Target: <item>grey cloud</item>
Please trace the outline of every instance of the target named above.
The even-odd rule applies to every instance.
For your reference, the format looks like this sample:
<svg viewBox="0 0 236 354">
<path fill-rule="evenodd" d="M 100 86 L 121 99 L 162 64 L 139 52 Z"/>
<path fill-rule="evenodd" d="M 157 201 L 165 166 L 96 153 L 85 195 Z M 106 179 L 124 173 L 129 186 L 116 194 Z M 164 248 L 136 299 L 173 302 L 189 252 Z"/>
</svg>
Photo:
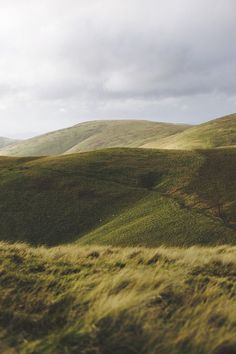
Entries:
<svg viewBox="0 0 236 354">
<path fill-rule="evenodd" d="M 236 75 L 236 48 L 235 43 L 236 23 L 234 17 L 236 10 L 236 4 L 234 0 L 151 0 L 128 0 L 124 1 L 108 0 L 77 1 L 73 0 L 34 0 L 30 1 L 3 0 L 0 4 L 0 119 L 1 136 L 5 131 L 9 136 L 14 126 L 16 132 L 24 131 L 19 121 L 23 118 L 32 131 L 42 131 L 72 124 L 87 119 L 114 118 L 144 118 L 192 122 L 205 120 L 217 113 L 224 114 L 235 110 L 236 83 L 234 79 Z M 214 99 L 217 112 L 213 104 Z"/>
</svg>

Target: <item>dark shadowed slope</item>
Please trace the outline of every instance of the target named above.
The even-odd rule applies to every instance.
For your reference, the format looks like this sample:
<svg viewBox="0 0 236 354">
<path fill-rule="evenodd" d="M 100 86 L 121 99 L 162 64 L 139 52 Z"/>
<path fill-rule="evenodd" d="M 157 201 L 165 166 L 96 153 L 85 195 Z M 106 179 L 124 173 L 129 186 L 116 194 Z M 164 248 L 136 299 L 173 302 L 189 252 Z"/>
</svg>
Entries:
<svg viewBox="0 0 236 354">
<path fill-rule="evenodd" d="M 175 149 L 186 149 L 209 148 L 232 147 L 236 146 L 236 113 L 228 116 L 221 118 L 216 119 L 200 125 L 193 127 L 174 136 L 168 137 L 161 140 L 162 141 L 151 142 L 143 145 L 143 147 L 150 148 Z"/>
<path fill-rule="evenodd" d="M 138 147 L 153 140 L 157 141 L 163 138 L 182 131 L 190 127 L 189 125 L 173 124 L 144 121 L 117 120 L 115 121 L 97 121 L 82 123 L 75 126 L 36 137 L 22 142 L 0 152 L 1 155 L 18 156 L 30 156 L 55 155 L 85 151 L 89 151 L 103 148 L 116 147 Z"/>
<path fill-rule="evenodd" d="M 236 243 L 236 181 L 234 177 L 236 172 L 236 149 L 192 152 L 188 151 L 161 151 L 142 149 L 108 149 L 101 151 L 45 158 L 17 158 L 1 157 L 0 162 L 0 239 L 14 241 L 27 241 L 34 244 L 45 244 L 54 245 L 74 241 L 88 244 L 93 243 L 119 245 L 143 245 L 147 246 L 168 245 L 180 246 L 231 243 Z"/>
</svg>

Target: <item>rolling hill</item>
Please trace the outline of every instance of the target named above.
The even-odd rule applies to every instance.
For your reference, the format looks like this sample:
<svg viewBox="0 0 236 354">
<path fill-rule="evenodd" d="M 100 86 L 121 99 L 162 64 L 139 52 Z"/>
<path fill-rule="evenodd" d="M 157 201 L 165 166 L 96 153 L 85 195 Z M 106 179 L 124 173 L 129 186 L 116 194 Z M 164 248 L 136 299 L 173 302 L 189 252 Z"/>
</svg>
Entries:
<svg viewBox="0 0 236 354">
<path fill-rule="evenodd" d="M 162 123 L 146 121 L 128 120 L 118 120 L 114 121 L 97 121 L 82 123 L 75 126 L 50 133 L 23 141 L 9 148 L 0 151 L 0 155 L 15 156 L 31 156 L 56 155 L 94 150 L 103 148 L 118 147 L 138 147 L 155 139 L 155 141 L 180 132 L 190 127 L 189 125 Z"/>
<path fill-rule="evenodd" d="M 179 151 L 136 149 L 109 149 L 92 152 L 52 157 L 34 157 L 22 158 L 0 157 L 0 239 L 7 241 L 26 241 L 32 244 L 56 245 L 75 241 L 81 244 L 96 244 L 122 246 L 144 245 L 150 247 L 162 245 L 175 246 L 230 244 L 236 244 L 236 182 L 235 178 L 236 168 L 236 150 L 228 149 L 193 151 Z"/>
<path fill-rule="evenodd" d="M 81 152 L 90 151 L 106 148 L 119 147 L 171 149 L 177 149 L 186 150 L 229 147 L 236 147 L 236 114 L 231 115 L 220 118 L 195 126 L 179 124 L 162 123 L 146 121 L 124 120 L 96 121 L 81 123 L 75 126 L 53 132 L 16 143 L 10 146 L 0 146 L 0 154 L 7 156 L 39 156 L 69 154 Z"/>
<path fill-rule="evenodd" d="M 0 149 L 2 149 L 15 144 L 19 143 L 19 141 L 17 140 L 12 139 L 3 137 L 0 137 Z"/>
<path fill-rule="evenodd" d="M 236 114 L 232 114 L 221 118 L 216 119 L 200 125 L 191 128 L 173 136 L 167 137 L 161 140 L 153 141 L 145 144 L 141 147 L 148 148 L 175 149 L 186 149 L 213 148 L 232 147 L 236 146 Z"/>
<path fill-rule="evenodd" d="M 46 157 L 0 157 L 0 290 L 0 353 L 5 354 L 66 353 L 162 354 L 234 354 L 236 346 L 235 338 L 236 212 L 236 149 L 215 149 L 189 151 L 115 148 L 77 154 Z"/>
</svg>

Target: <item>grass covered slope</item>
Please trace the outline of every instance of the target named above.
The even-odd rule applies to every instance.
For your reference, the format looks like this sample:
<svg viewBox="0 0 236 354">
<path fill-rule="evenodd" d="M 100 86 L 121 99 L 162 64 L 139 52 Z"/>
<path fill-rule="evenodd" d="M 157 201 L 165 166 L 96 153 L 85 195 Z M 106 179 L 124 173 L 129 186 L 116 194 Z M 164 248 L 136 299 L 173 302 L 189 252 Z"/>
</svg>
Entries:
<svg viewBox="0 0 236 354">
<path fill-rule="evenodd" d="M 7 156 L 35 156 L 68 154 L 117 147 L 172 149 L 180 149 L 185 150 L 227 147 L 232 147 L 236 146 L 236 113 L 228 116 L 210 121 L 203 124 L 192 127 L 188 125 L 135 120 L 119 120 L 95 121 L 82 123 L 69 128 L 56 131 L 16 143 L 10 146 L 1 146 L 1 138 L 0 141 L 0 154 Z"/>
<path fill-rule="evenodd" d="M 236 113 L 228 116 L 210 121 L 206 123 L 193 127 L 174 136 L 168 137 L 161 140 L 162 141 L 151 142 L 143 145 L 143 147 L 148 148 L 175 149 L 183 149 L 214 148 L 236 146 Z"/>
<path fill-rule="evenodd" d="M 19 141 L 13 139 L 2 137 L 0 137 L 0 149 L 2 149 L 14 144 L 18 143 Z"/>
<path fill-rule="evenodd" d="M 211 245 L 228 243 L 236 244 L 236 181 L 234 177 L 236 172 L 236 151 L 232 149 L 205 151 L 178 151 L 138 149 L 109 149 L 100 151 L 56 157 L 34 158 L 19 158 L 1 157 L 0 162 L 0 239 L 11 241 L 25 241 L 35 244 L 55 245 L 75 241 L 85 244 L 97 243 L 124 246 L 144 245 L 151 247 L 160 245 L 177 246 L 187 246 L 196 244 Z"/>
<path fill-rule="evenodd" d="M 138 354 L 234 354 L 236 350 L 236 303 L 235 299 L 236 289 L 236 247 L 172 249 L 114 248 L 66 246 L 55 248 L 31 248 L 25 245 L 9 245 L 1 242 L 0 249 L 1 262 L 0 269 L 0 353 L 5 354 L 11 353 L 30 354 L 67 353 Z"/>
<path fill-rule="evenodd" d="M 29 156 L 52 155 L 58 155 L 68 153 L 72 153 L 84 151 L 89 151 L 103 148 L 118 147 L 138 147 L 155 139 L 155 141 L 179 132 L 181 132 L 189 127 L 189 125 L 174 124 L 132 120 L 118 120 L 114 121 L 97 121 L 82 123 L 70 128 L 64 129 L 26 140 L 7 149 L 1 151 L 0 154 L 10 156 Z"/>
</svg>

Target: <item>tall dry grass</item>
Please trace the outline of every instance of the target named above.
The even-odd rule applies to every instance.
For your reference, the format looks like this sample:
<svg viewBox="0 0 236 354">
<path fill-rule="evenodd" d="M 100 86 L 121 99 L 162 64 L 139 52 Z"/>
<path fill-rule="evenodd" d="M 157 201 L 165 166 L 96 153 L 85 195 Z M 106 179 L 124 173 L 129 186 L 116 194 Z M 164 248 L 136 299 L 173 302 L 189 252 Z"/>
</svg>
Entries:
<svg viewBox="0 0 236 354">
<path fill-rule="evenodd" d="M 167 248 L 146 249 L 139 247 L 135 248 L 89 247 L 67 246 L 52 248 L 39 247 L 31 248 L 24 244 L 14 244 L 0 243 L 1 258 L 0 279 L 0 352 L 7 353 L 150 353 L 232 354 L 236 352 L 236 286 L 235 282 L 236 272 L 236 247 L 224 246 L 212 248 L 191 247 L 187 249 Z"/>
</svg>

